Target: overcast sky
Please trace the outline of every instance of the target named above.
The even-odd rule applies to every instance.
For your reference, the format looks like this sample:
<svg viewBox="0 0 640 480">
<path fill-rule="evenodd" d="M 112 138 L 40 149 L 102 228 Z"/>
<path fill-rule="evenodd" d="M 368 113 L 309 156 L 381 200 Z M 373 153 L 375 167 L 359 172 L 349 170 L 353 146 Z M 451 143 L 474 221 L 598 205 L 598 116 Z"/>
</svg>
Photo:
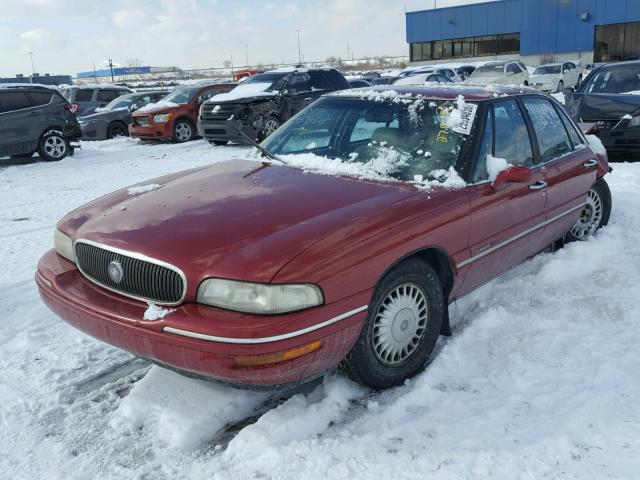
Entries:
<svg viewBox="0 0 640 480">
<path fill-rule="evenodd" d="M 127 59 L 138 58 L 144 65 L 195 68 L 219 66 L 233 55 L 234 65 L 245 65 L 245 44 L 250 64 L 290 62 L 297 61 L 297 28 L 301 29 L 303 56 L 306 61 L 321 61 L 330 56 L 347 57 L 347 43 L 356 58 L 371 55 L 406 55 L 404 13 L 406 4 L 407 11 L 434 8 L 434 0 L 287 0 L 83 0 L 0 0 L 0 76 L 13 76 L 18 73 L 31 74 L 30 50 L 33 54 L 36 73 L 71 74 L 92 69 L 111 57 L 115 63 L 126 64 Z M 488 0 L 437 0 L 438 7 L 481 2 Z"/>
</svg>

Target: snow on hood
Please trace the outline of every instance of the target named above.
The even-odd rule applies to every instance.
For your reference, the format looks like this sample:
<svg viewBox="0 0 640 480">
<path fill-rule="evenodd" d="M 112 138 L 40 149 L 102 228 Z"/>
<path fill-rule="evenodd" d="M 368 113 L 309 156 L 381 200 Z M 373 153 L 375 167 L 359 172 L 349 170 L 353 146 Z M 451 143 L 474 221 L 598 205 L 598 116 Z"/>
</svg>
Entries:
<svg viewBox="0 0 640 480">
<path fill-rule="evenodd" d="M 216 95 L 207 101 L 206 103 L 227 102 L 250 97 L 263 96 L 267 97 L 276 95 L 278 91 L 266 91 L 272 84 L 272 82 L 261 82 L 259 83 L 251 83 L 239 85 L 229 92 Z"/>
<path fill-rule="evenodd" d="M 142 113 L 165 108 L 170 108 L 177 107 L 180 105 L 173 102 L 161 100 L 155 103 L 150 103 L 144 106 L 136 111 Z"/>
</svg>

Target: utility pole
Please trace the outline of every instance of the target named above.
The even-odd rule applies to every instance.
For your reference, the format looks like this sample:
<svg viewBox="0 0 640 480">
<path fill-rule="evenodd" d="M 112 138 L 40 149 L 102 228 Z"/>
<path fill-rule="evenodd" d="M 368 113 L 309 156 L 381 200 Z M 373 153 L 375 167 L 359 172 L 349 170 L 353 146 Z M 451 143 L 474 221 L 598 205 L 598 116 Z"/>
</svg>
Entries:
<svg viewBox="0 0 640 480">
<path fill-rule="evenodd" d="M 232 53 L 231 55 L 230 53 L 231 69 L 231 75 L 232 79 L 235 79 L 234 74 L 233 57 Z"/>
<path fill-rule="evenodd" d="M 249 67 L 248 54 L 248 46 L 249 45 L 245 44 L 245 55 L 246 65 L 247 69 Z"/>
<path fill-rule="evenodd" d="M 111 58 L 108 60 L 111 74 L 112 82 L 113 83 L 115 83 L 114 76 L 113 67 L 113 63 Z"/>
<path fill-rule="evenodd" d="M 31 82 L 29 83 L 33 83 L 33 79 L 35 74 L 35 71 L 33 59 L 33 52 L 31 51 L 27 52 L 29 53 L 31 62 L 32 69 Z"/>
<path fill-rule="evenodd" d="M 298 60 L 299 60 L 298 64 L 301 65 L 302 63 L 301 47 L 300 38 L 301 29 L 299 28 L 296 30 L 297 34 L 298 52 Z"/>
<path fill-rule="evenodd" d="M 347 42 L 347 60 L 351 59 L 350 58 L 350 44 L 351 43 Z"/>
</svg>

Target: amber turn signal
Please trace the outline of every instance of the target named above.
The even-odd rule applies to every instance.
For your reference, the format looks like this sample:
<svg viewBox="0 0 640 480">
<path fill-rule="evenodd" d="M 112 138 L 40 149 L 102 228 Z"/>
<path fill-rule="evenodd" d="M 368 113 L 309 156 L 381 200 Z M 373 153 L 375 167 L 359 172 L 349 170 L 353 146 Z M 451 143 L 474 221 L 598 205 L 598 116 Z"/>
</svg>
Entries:
<svg viewBox="0 0 640 480">
<path fill-rule="evenodd" d="M 234 360 L 235 365 L 241 367 L 260 366 L 279 363 L 297 358 L 313 352 L 321 348 L 322 344 L 322 340 L 320 340 L 290 350 L 269 354 L 251 356 L 235 357 Z"/>
</svg>

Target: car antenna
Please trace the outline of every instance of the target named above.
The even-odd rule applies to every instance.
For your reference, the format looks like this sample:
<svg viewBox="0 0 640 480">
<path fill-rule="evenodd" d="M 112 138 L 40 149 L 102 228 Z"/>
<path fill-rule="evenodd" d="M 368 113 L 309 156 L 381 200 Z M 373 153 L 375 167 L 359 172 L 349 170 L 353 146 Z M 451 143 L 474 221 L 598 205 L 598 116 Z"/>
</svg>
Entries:
<svg viewBox="0 0 640 480">
<path fill-rule="evenodd" d="M 253 146 L 259 150 L 263 155 L 273 160 L 275 160 L 283 164 L 287 165 L 289 163 L 274 154 L 270 152 L 253 139 L 244 133 L 238 125 L 239 122 L 231 118 L 226 120 L 232 128 Z"/>
</svg>

